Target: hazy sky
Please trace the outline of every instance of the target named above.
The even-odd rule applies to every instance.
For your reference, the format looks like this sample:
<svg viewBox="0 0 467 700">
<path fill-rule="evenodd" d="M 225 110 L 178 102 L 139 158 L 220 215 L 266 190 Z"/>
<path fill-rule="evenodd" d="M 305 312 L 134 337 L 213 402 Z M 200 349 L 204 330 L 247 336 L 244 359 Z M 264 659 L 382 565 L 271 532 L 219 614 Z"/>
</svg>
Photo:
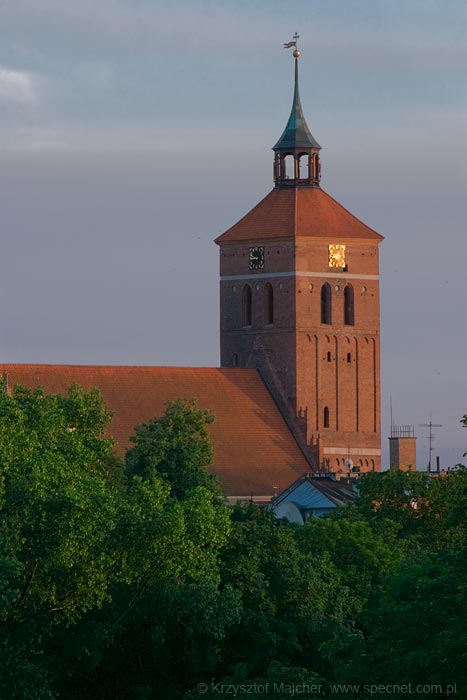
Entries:
<svg viewBox="0 0 467 700">
<path fill-rule="evenodd" d="M 285 125 L 291 105 L 293 61 L 282 45 L 297 29 L 301 37 L 301 100 L 312 132 L 322 146 L 323 188 L 386 238 L 381 247 L 383 449 L 388 441 L 390 395 L 396 424 L 441 423 L 434 446 L 444 465 L 456 463 L 467 448 L 467 433 L 458 422 L 467 409 L 467 196 L 467 4 L 462 0 L 216 0 L 0 0 L 0 209 L 2 217 L 0 307 L 0 353 L 4 362 L 218 365 L 218 251 L 212 240 L 253 206 L 272 188 L 272 147 Z M 427 431 L 417 427 L 420 467 L 428 460 Z"/>
</svg>

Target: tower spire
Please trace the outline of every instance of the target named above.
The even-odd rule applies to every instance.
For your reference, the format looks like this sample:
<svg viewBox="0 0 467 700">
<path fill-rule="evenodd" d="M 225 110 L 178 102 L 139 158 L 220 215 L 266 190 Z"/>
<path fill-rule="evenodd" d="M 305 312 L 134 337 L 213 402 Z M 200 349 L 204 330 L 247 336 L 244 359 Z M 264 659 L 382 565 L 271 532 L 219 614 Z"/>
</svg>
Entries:
<svg viewBox="0 0 467 700">
<path fill-rule="evenodd" d="M 295 64 L 294 92 L 291 112 L 285 128 L 280 138 L 273 148 L 275 153 L 274 168 L 274 179 L 277 187 L 303 186 L 319 186 L 320 174 L 319 152 L 321 147 L 311 133 L 303 113 L 300 99 L 298 69 L 298 60 L 301 54 L 297 47 L 298 34 L 296 33 L 293 41 L 284 44 L 284 48 L 296 47 L 293 53 Z"/>
</svg>

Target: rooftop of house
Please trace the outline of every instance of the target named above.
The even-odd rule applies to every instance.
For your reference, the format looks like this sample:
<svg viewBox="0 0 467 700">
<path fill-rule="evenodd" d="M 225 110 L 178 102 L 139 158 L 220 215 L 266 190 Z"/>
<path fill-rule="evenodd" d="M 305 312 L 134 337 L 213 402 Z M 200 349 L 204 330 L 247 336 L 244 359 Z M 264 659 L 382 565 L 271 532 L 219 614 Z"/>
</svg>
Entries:
<svg viewBox="0 0 467 700">
<path fill-rule="evenodd" d="M 341 506 L 355 497 L 355 481 L 349 478 L 336 479 L 332 474 L 318 474 L 308 472 L 303 474 L 274 499 L 273 505 L 276 506 L 287 501 L 293 502 L 299 509 L 309 509 L 326 507 L 326 502 L 329 507 L 337 506 Z"/>
</svg>

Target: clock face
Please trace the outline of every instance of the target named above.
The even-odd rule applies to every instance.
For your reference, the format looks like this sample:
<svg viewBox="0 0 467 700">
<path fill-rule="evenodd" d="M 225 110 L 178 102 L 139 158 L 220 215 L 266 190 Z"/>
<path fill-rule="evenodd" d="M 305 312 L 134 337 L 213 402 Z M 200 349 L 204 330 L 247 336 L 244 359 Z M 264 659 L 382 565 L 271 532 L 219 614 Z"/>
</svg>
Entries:
<svg viewBox="0 0 467 700">
<path fill-rule="evenodd" d="M 249 247 L 249 269 L 254 270 L 264 269 L 264 247 Z"/>
<path fill-rule="evenodd" d="M 345 245 L 329 245 L 329 267 L 336 269 L 341 269 L 345 268 L 346 264 L 345 253 L 346 249 Z"/>
</svg>

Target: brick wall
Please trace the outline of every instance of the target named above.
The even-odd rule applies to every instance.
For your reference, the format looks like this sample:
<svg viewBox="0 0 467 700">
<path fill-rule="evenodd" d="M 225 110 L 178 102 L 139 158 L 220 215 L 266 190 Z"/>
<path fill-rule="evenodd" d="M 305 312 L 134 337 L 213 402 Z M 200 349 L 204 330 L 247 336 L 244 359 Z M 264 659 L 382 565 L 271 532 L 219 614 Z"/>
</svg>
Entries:
<svg viewBox="0 0 467 700">
<path fill-rule="evenodd" d="M 254 244 L 265 247 L 265 269 L 253 273 L 248 266 L 248 242 L 221 245 L 221 366 L 257 367 L 281 409 L 301 432 L 310 458 L 316 467 L 344 472 L 349 470 L 344 461 L 351 459 L 355 470 L 368 471 L 381 469 L 379 331 L 378 242 L 296 238 L 270 241 L 254 239 Z M 332 243 L 346 244 L 347 271 L 333 271 L 328 264 L 328 246 Z M 321 287 L 326 281 L 331 286 L 332 324 L 321 324 Z M 242 293 L 246 283 L 252 288 L 252 322 L 250 327 L 242 327 Z M 347 284 L 352 286 L 354 302 L 354 325 L 344 324 L 344 290 Z M 272 284 L 274 299 L 274 324 L 268 325 L 265 286 Z M 324 425 L 325 407 L 329 414 L 329 428 Z"/>
</svg>

